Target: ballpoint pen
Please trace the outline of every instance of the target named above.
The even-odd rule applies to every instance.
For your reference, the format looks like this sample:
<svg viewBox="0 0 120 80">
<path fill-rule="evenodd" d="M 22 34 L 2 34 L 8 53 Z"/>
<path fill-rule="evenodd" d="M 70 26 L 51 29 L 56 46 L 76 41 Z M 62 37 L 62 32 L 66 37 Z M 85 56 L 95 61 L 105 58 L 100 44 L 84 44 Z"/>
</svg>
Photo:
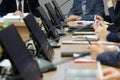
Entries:
<svg viewBox="0 0 120 80">
<path fill-rule="evenodd" d="M 85 38 L 88 42 L 91 46 L 91 41 L 86 37 Z"/>
</svg>

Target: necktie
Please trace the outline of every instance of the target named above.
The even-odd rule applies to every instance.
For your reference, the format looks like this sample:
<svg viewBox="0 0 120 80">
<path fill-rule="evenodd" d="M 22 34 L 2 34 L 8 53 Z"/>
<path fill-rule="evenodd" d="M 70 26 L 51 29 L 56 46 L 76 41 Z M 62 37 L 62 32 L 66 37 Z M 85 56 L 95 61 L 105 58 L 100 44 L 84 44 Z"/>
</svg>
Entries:
<svg viewBox="0 0 120 80">
<path fill-rule="evenodd" d="M 22 5 L 21 1 L 23 0 L 17 0 L 19 1 L 18 10 L 21 11 L 22 11 Z"/>
</svg>

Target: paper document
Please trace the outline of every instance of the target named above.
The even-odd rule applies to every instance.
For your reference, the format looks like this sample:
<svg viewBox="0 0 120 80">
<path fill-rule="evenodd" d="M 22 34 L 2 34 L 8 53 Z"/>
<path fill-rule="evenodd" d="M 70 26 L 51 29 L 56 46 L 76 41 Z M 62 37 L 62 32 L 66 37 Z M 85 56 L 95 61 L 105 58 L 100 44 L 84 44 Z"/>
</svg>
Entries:
<svg viewBox="0 0 120 80">
<path fill-rule="evenodd" d="M 8 13 L 7 15 L 3 16 L 3 21 L 6 22 L 18 22 L 22 20 L 22 18 L 20 16 L 16 15 L 16 16 L 12 14 L 14 13 Z M 24 15 L 23 13 L 24 17 L 28 15 L 28 13 L 24 13 Z"/>
<path fill-rule="evenodd" d="M 77 36 L 72 36 L 72 40 L 82 40 L 80 39 L 85 40 L 87 39 L 85 39 L 86 37 L 90 40 L 97 41 L 99 40 L 99 37 L 96 35 L 75 35 Z"/>
<path fill-rule="evenodd" d="M 94 23 L 94 21 L 75 21 L 75 23 L 82 24 L 84 26 L 86 26 Z"/>
<path fill-rule="evenodd" d="M 86 31 L 88 32 L 81 31 L 77 31 L 72 34 L 74 35 L 95 35 L 95 32 Z"/>
<path fill-rule="evenodd" d="M 90 44 L 86 41 L 82 41 L 78 40 L 75 41 L 71 40 L 65 40 L 61 42 L 63 43 L 61 44 Z M 112 42 L 100 41 L 90 41 L 93 42 L 99 42 L 103 44 L 110 45 L 115 45 L 117 43 Z"/>
<path fill-rule="evenodd" d="M 88 56 L 81 57 L 74 60 L 75 63 L 84 62 L 96 62 L 96 60 L 92 59 L 90 55 L 86 55 Z M 73 57 L 77 57 L 81 55 L 79 54 L 73 54 Z"/>
</svg>

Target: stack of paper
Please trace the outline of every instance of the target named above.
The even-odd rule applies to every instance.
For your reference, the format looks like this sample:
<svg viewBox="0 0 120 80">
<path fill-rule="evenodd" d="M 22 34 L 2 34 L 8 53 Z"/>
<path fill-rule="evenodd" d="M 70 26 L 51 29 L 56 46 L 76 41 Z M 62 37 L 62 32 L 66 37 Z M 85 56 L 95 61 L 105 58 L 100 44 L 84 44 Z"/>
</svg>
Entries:
<svg viewBox="0 0 120 80">
<path fill-rule="evenodd" d="M 88 56 L 81 57 L 74 60 L 75 63 L 86 62 L 96 62 L 96 60 L 92 59 L 90 55 L 86 55 Z M 80 56 L 80 54 L 73 54 L 73 56 L 74 58 Z"/>
</svg>

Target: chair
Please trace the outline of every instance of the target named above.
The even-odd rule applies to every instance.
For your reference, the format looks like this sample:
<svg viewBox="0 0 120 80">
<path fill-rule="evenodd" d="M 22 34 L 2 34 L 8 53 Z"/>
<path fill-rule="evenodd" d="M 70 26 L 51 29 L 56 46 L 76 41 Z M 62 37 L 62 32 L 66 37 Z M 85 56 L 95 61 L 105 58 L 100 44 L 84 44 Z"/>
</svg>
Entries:
<svg viewBox="0 0 120 80">
<path fill-rule="evenodd" d="M 42 74 L 40 70 L 38 65 L 34 59 L 33 61 L 33 59 L 29 52 L 25 46 L 25 45 L 17 31 L 14 25 L 11 25 L 1 31 L 0 32 L 0 42 L 5 53 L 5 54 L 11 62 L 13 66 L 13 68 L 18 75 L 13 77 L 12 79 L 15 80 L 13 79 L 18 80 L 18 79 L 25 80 L 42 80 Z"/>
</svg>

